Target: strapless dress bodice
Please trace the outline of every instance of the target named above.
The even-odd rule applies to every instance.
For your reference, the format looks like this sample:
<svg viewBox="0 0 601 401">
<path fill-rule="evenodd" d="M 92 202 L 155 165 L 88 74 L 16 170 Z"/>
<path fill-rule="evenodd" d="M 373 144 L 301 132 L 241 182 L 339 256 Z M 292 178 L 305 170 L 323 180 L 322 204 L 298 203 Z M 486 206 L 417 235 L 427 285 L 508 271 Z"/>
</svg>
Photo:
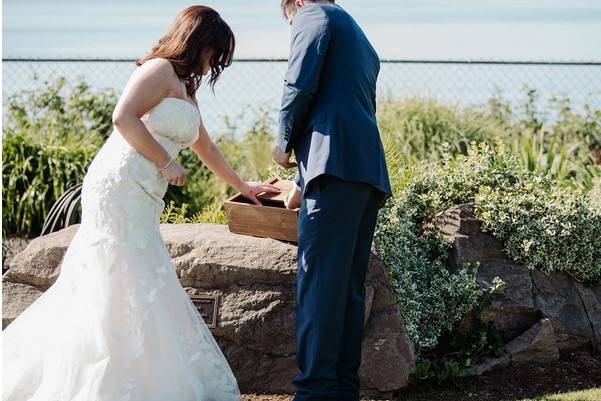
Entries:
<svg viewBox="0 0 601 401">
<path fill-rule="evenodd" d="M 176 157 L 181 149 L 191 146 L 199 137 L 199 127 L 202 121 L 198 108 L 185 100 L 173 97 L 165 97 L 160 102 L 140 118 L 152 136 L 171 156 Z M 115 126 L 107 142 L 106 146 L 111 148 L 119 153 L 134 154 L 138 155 L 138 153 L 125 139 L 116 126 Z"/>
<path fill-rule="evenodd" d="M 198 139 L 201 116 L 197 107 L 186 101 L 175 97 L 165 97 L 153 108 L 140 118 L 152 135 L 166 138 L 177 144 L 182 148 L 189 147 Z"/>
</svg>

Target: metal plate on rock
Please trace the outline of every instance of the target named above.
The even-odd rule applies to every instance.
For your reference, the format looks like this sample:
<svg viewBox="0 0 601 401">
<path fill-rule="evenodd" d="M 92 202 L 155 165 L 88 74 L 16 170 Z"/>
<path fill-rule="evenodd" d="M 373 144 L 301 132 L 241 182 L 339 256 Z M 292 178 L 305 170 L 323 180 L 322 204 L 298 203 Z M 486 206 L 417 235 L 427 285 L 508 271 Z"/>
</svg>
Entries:
<svg viewBox="0 0 601 401">
<path fill-rule="evenodd" d="M 217 328 L 217 321 L 218 295 L 190 295 L 191 300 L 209 328 Z"/>
</svg>

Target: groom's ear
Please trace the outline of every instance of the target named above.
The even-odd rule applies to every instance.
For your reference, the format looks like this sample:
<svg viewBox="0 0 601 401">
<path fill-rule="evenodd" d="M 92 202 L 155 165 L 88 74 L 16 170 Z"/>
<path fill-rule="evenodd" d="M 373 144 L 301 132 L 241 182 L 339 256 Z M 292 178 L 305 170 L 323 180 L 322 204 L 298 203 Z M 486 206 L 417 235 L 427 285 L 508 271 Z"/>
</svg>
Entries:
<svg viewBox="0 0 601 401">
<path fill-rule="evenodd" d="M 302 0 L 295 0 L 295 6 L 298 8 L 302 8 L 304 5 L 304 1 Z"/>
</svg>

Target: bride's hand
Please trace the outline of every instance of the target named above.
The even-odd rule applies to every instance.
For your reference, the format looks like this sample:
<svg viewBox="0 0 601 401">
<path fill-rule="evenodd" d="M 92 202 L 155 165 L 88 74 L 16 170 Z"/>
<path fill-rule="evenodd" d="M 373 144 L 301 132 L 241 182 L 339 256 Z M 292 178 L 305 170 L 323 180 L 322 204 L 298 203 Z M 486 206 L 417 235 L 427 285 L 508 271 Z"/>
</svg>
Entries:
<svg viewBox="0 0 601 401">
<path fill-rule="evenodd" d="M 265 184 L 254 182 L 246 182 L 240 190 L 240 193 L 246 198 L 250 200 L 257 205 L 261 205 L 261 203 L 256 197 L 257 194 L 264 193 L 279 193 L 282 191 L 275 186 L 270 184 Z"/>
<path fill-rule="evenodd" d="M 185 171 L 181 165 L 175 160 L 169 165 L 161 172 L 162 176 L 169 184 L 179 186 L 183 186 L 186 182 L 186 176 Z"/>
</svg>

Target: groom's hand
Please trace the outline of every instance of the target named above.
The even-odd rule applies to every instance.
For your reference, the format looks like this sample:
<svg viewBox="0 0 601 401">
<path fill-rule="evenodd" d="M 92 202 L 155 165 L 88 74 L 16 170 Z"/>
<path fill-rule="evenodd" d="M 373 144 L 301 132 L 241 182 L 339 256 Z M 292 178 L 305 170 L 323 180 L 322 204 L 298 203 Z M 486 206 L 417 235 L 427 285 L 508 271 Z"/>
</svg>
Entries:
<svg viewBox="0 0 601 401">
<path fill-rule="evenodd" d="M 285 199 L 285 205 L 287 209 L 296 209 L 300 207 L 301 203 L 301 188 L 295 185 L 293 189 L 289 191 Z"/>
<path fill-rule="evenodd" d="M 277 162 L 276 163 L 285 168 L 293 168 L 297 166 L 297 164 L 293 162 L 290 162 L 291 152 L 287 153 L 284 152 L 278 145 L 274 145 L 272 152 L 273 159 Z"/>
</svg>

